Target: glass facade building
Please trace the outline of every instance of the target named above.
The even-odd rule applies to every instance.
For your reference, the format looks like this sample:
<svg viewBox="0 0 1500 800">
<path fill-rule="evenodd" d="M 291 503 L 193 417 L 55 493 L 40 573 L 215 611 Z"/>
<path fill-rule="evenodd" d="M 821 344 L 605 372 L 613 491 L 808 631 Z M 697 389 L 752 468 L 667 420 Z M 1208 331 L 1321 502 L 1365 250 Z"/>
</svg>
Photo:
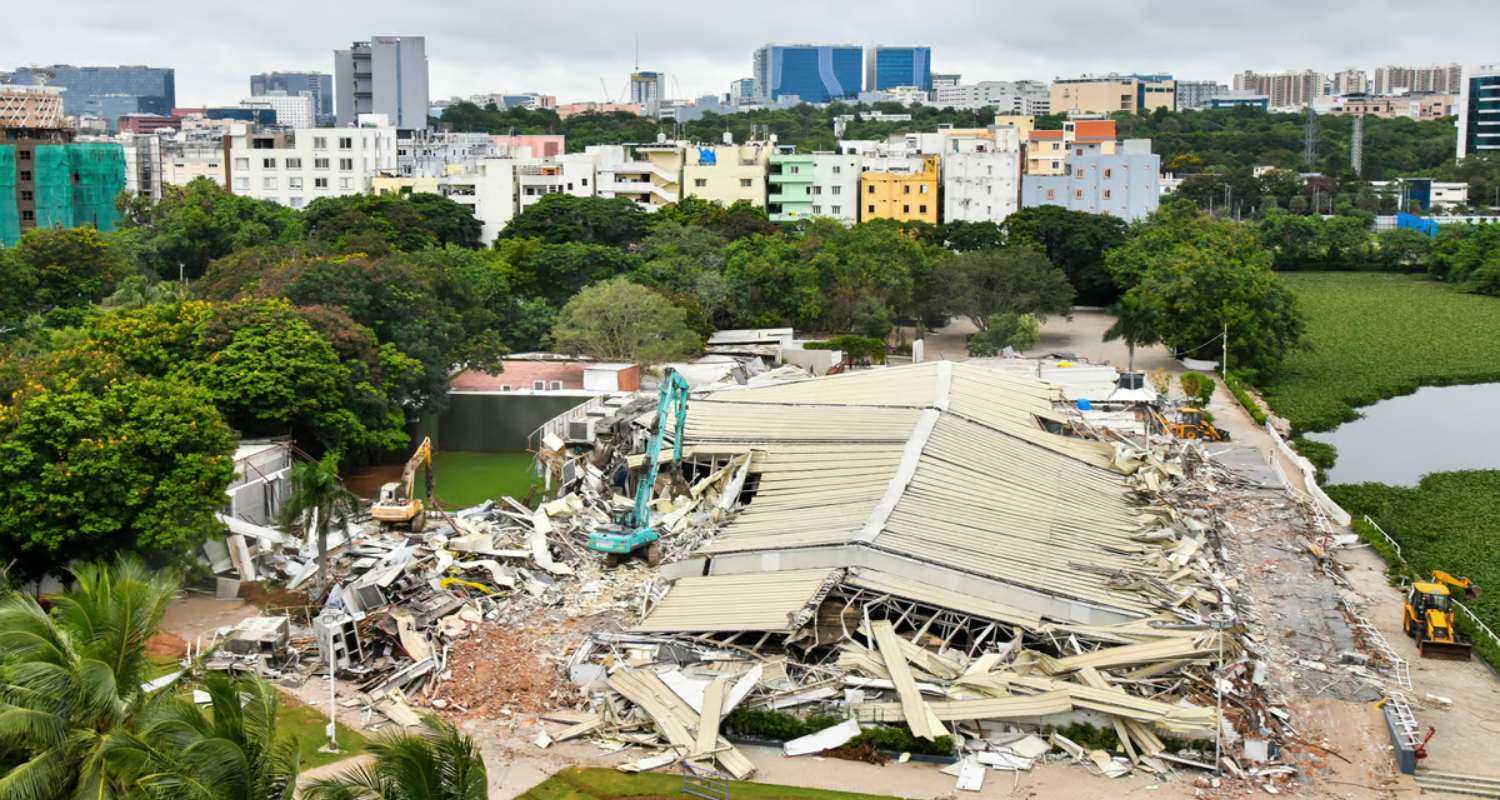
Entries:
<svg viewBox="0 0 1500 800">
<path fill-rule="evenodd" d="M 331 74 L 315 72 L 274 72 L 251 75 L 250 80 L 251 96 L 262 96 L 279 90 L 294 96 L 307 91 L 313 95 L 315 112 L 320 120 L 331 120 L 334 114 L 333 79 Z"/>
<path fill-rule="evenodd" d="M 931 52 L 930 47 L 890 47 L 878 46 L 871 48 L 867 58 L 866 91 L 875 91 L 910 86 L 926 91 L 932 91 Z"/>
<path fill-rule="evenodd" d="M 1500 64 L 1491 64 L 1465 70 L 1458 106 L 1458 124 L 1457 157 L 1461 159 L 1469 155 L 1486 152 L 1500 152 Z"/>
<path fill-rule="evenodd" d="M 67 65 L 56 65 L 48 67 L 21 67 L 12 74 L 12 82 L 21 85 L 49 85 L 63 88 L 64 113 L 72 116 L 93 115 L 104 119 L 112 130 L 116 127 L 118 117 L 126 113 L 144 113 L 169 116 L 176 105 L 175 86 L 175 73 L 174 69 L 142 66 L 82 67 Z"/>
<path fill-rule="evenodd" d="M 837 100 L 857 98 L 863 75 L 863 48 L 853 45 L 768 45 L 756 51 L 754 59 L 756 85 L 761 96 L 773 101 L 784 96 L 795 96 L 808 103 L 825 103 Z"/>
</svg>

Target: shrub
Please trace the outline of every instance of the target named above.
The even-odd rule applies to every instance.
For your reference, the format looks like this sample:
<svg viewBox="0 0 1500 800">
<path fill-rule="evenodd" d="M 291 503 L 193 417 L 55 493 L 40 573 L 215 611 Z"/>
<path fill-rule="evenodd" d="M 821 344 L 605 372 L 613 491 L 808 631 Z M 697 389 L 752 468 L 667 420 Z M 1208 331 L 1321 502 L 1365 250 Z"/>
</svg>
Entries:
<svg viewBox="0 0 1500 800">
<path fill-rule="evenodd" d="M 998 313 L 990 316 L 986 321 L 986 328 L 970 337 L 966 346 L 971 356 L 992 357 L 1009 347 L 1017 351 L 1024 351 L 1035 347 L 1040 340 L 1040 322 L 1034 314 Z"/>
<path fill-rule="evenodd" d="M 1243 383 L 1235 374 L 1231 373 L 1225 380 L 1226 385 L 1239 403 L 1245 408 L 1257 425 L 1264 426 L 1268 419 L 1267 414 L 1248 392 Z"/>
<path fill-rule="evenodd" d="M 753 709 L 737 709 L 724 719 L 722 726 L 726 733 L 742 736 L 782 742 L 817 732 L 841 723 L 843 718 L 824 714 L 816 714 L 803 718 L 784 712 Z M 879 750 L 941 756 L 952 755 L 954 744 L 950 736 L 942 736 L 932 741 L 916 738 L 904 727 L 877 726 L 865 729 L 848 744 L 854 746 L 868 744 Z"/>
<path fill-rule="evenodd" d="M 1206 375 L 1196 372 L 1186 372 L 1179 379 L 1179 384 L 1184 394 L 1202 408 L 1207 406 L 1214 392 L 1216 385 L 1215 381 Z"/>
<path fill-rule="evenodd" d="M 887 350 L 885 342 L 877 338 L 853 335 L 843 335 L 824 340 L 806 342 L 803 347 L 809 350 L 841 350 L 850 361 L 865 363 L 885 363 Z"/>
</svg>

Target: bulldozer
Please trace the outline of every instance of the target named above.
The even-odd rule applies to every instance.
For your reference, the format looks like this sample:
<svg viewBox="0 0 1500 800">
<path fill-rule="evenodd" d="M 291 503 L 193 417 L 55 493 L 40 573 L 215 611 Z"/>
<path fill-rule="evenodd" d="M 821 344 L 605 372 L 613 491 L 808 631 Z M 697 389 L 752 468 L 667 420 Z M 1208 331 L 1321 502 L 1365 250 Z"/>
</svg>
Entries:
<svg viewBox="0 0 1500 800">
<path fill-rule="evenodd" d="M 403 525 L 413 532 L 421 532 L 426 526 L 426 508 L 423 501 L 413 495 L 415 476 L 418 469 L 425 467 L 425 495 L 429 500 L 433 497 L 434 483 L 431 437 L 425 437 L 404 465 L 400 481 L 388 482 L 382 485 L 378 496 L 371 509 L 371 518 L 380 523 L 384 529 Z"/>
<path fill-rule="evenodd" d="M 1433 570 L 1431 581 L 1414 581 L 1405 600 L 1403 612 L 1403 631 L 1416 641 L 1419 653 L 1423 657 L 1466 660 L 1471 657 L 1472 645 L 1461 640 L 1456 632 L 1451 586 L 1464 592 L 1472 598 L 1478 595 L 1479 587 L 1467 578 L 1458 578 L 1441 570 Z"/>
<path fill-rule="evenodd" d="M 1211 442 L 1222 442 L 1230 440 L 1228 432 L 1219 429 L 1210 422 L 1202 410 L 1194 407 L 1182 407 L 1177 410 L 1176 421 L 1170 421 L 1155 411 L 1151 412 L 1162 429 L 1178 439 L 1199 439 Z"/>
</svg>

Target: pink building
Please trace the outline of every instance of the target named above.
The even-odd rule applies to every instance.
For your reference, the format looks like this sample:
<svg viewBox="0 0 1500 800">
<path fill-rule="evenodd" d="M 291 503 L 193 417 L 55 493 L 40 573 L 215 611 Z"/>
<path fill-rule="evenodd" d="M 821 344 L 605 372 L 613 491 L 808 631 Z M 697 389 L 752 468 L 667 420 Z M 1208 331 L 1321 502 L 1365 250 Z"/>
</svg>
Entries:
<svg viewBox="0 0 1500 800">
<path fill-rule="evenodd" d="M 639 104 L 625 103 L 611 103 L 590 101 L 564 104 L 556 106 L 556 112 L 561 119 L 565 119 L 573 115 L 583 113 L 603 113 L 624 112 L 637 115 L 641 115 L 641 108 Z"/>
<path fill-rule="evenodd" d="M 562 155 L 565 151 L 565 136 L 558 134 L 543 134 L 517 135 L 492 135 L 495 146 L 503 151 L 509 151 L 514 157 L 546 158 Z M 529 150 L 529 154 L 521 152 L 522 148 Z"/>
</svg>

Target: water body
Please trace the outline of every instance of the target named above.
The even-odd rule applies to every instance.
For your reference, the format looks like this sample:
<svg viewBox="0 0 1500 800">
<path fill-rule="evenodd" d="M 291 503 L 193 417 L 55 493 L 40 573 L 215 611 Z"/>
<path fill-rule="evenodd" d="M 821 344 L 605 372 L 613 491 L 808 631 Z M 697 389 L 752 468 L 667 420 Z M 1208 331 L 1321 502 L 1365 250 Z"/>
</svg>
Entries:
<svg viewBox="0 0 1500 800">
<path fill-rule="evenodd" d="M 1337 449 L 1336 463 L 1327 474 L 1327 484 L 1374 482 L 1415 487 L 1422 475 L 1435 472 L 1475 469 L 1500 469 L 1500 383 L 1422 388 L 1412 394 L 1384 400 L 1360 410 L 1363 416 L 1329 432 L 1306 435 L 1308 439 L 1334 445 Z"/>
</svg>

